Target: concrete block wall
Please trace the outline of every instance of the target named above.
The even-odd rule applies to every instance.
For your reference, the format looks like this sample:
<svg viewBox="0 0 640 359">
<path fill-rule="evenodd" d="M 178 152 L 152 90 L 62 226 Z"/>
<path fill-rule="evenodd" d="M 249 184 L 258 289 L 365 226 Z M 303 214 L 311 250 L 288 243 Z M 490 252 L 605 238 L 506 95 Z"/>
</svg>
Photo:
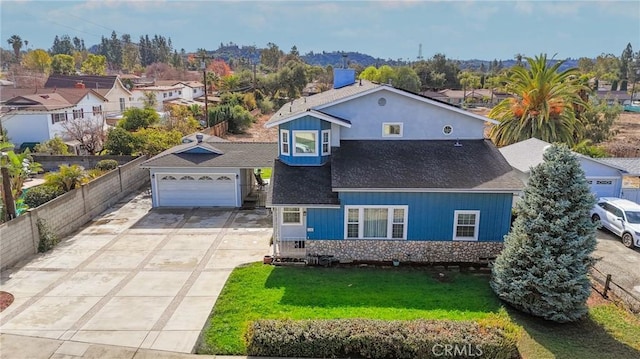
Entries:
<svg viewBox="0 0 640 359">
<path fill-rule="evenodd" d="M 44 219 L 51 230 L 60 238 L 64 237 L 74 232 L 95 217 L 126 196 L 148 184 L 149 180 L 149 171 L 138 166 L 147 159 L 140 157 L 84 185 L 34 209 L 31 209 L 21 216 L 4 224 L 0 225 L 0 268 L 5 268 L 11 266 L 28 256 L 37 253 L 39 235 L 36 223 L 38 219 Z"/>
<path fill-rule="evenodd" d="M 83 167 L 86 169 L 90 169 L 95 168 L 96 164 L 101 160 L 112 159 L 117 161 L 121 165 L 128 163 L 134 159 L 134 156 L 118 156 L 114 155 L 96 156 L 76 156 L 68 155 L 69 156 L 58 155 L 36 154 L 31 154 L 34 160 L 42 165 L 45 171 L 57 171 L 60 165 L 73 165 L 75 164 Z"/>
</svg>

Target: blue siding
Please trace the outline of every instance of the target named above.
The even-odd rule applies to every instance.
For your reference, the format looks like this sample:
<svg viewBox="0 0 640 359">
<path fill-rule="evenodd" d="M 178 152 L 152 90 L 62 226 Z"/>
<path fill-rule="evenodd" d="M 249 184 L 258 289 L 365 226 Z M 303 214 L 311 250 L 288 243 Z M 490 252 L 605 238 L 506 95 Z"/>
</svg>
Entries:
<svg viewBox="0 0 640 359">
<path fill-rule="evenodd" d="M 295 150 L 292 131 L 299 130 L 305 130 L 316 131 L 317 149 L 318 153 L 317 156 L 295 156 L 291 155 L 287 156 L 283 155 L 279 155 L 280 160 L 286 164 L 299 166 L 310 165 L 321 165 L 325 163 L 329 160 L 329 156 L 321 156 L 321 130 L 330 129 L 332 125 L 328 122 L 311 116 L 304 116 L 304 117 L 279 125 L 279 130 L 287 130 L 289 133 L 290 145 L 290 152 L 292 155 Z M 279 142 L 282 140 L 279 137 Z"/>
<path fill-rule="evenodd" d="M 307 234 L 312 239 L 344 239 L 344 205 L 408 205 L 408 221 L 407 240 L 431 240 L 435 241 L 452 240 L 454 215 L 455 210 L 480 210 L 479 241 L 501 241 L 510 228 L 512 199 L 512 194 L 484 193 L 399 193 L 345 192 L 338 195 L 342 205 L 340 209 L 317 209 L 309 208 L 307 214 L 307 227 L 315 229 Z"/>
</svg>

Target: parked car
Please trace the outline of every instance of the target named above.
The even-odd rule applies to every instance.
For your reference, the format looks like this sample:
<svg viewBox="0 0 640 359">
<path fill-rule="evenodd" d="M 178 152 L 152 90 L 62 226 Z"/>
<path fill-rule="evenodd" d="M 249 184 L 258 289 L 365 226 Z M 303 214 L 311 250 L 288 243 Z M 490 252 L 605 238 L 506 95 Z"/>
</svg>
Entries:
<svg viewBox="0 0 640 359">
<path fill-rule="evenodd" d="M 595 222 L 599 221 L 601 226 L 606 228 L 621 238 L 624 246 L 631 248 L 635 246 L 640 247 L 640 205 L 634 202 L 624 199 L 608 197 L 603 197 L 598 200 L 591 213 L 591 219 Z"/>
</svg>

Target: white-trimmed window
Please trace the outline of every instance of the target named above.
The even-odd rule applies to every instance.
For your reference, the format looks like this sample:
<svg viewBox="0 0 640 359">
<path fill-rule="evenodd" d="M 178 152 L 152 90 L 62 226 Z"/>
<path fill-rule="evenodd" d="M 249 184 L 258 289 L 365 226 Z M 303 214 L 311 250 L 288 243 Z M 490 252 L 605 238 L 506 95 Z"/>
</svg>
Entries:
<svg viewBox="0 0 640 359">
<path fill-rule="evenodd" d="M 119 98 L 120 111 L 124 111 L 126 109 L 126 105 L 125 98 Z"/>
<path fill-rule="evenodd" d="M 403 123 L 383 123 L 382 128 L 382 136 L 385 137 L 402 137 L 403 135 Z"/>
<path fill-rule="evenodd" d="M 408 206 L 345 206 L 345 238 L 352 239 L 407 239 L 407 224 Z"/>
<path fill-rule="evenodd" d="M 305 131 L 296 130 L 292 131 L 293 143 L 293 156 L 317 156 L 318 150 L 317 131 Z"/>
<path fill-rule="evenodd" d="M 282 225 L 297 225 L 302 224 L 302 209 L 298 207 L 284 207 L 282 210 Z"/>
<path fill-rule="evenodd" d="M 84 114 L 83 109 L 79 109 L 77 110 L 73 110 L 73 118 L 75 119 L 79 119 L 84 118 Z"/>
<path fill-rule="evenodd" d="M 280 133 L 281 148 L 280 153 L 283 155 L 289 155 L 290 151 L 289 148 L 289 134 L 288 130 L 281 130 Z"/>
<path fill-rule="evenodd" d="M 454 215 L 453 240 L 474 241 L 478 240 L 479 225 L 479 221 L 480 211 L 474 210 L 455 210 Z"/>
<path fill-rule="evenodd" d="M 51 114 L 52 120 L 52 124 L 54 124 L 60 122 L 66 121 L 66 112 L 64 113 L 53 113 Z"/>
<path fill-rule="evenodd" d="M 329 155 L 331 151 L 330 134 L 330 130 L 322 130 L 321 133 L 321 139 L 322 155 Z"/>
</svg>

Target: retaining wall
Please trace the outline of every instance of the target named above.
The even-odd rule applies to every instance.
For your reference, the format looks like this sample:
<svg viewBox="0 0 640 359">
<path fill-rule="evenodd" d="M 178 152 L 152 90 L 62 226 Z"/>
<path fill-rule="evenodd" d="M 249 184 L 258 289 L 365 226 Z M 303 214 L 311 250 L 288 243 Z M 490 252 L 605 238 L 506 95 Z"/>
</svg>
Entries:
<svg viewBox="0 0 640 359">
<path fill-rule="evenodd" d="M 93 218 L 107 209 L 129 194 L 148 184 L 149 180 L 149 171 L 138 166 L 147 159 L 144 157 L 140 157 L 123 165 L 96 179 L 86 184 L 36 208 L 28 210 L 25 214 L 0 226 L 0 268 L 5 268 L 11 266 L 28 256 L 37 253 L 39 238 L 37 223 L 38 219 L 44 219 L 51 230 L 60 238 L 64 237 L 74 232 Z"/>
</svg>

